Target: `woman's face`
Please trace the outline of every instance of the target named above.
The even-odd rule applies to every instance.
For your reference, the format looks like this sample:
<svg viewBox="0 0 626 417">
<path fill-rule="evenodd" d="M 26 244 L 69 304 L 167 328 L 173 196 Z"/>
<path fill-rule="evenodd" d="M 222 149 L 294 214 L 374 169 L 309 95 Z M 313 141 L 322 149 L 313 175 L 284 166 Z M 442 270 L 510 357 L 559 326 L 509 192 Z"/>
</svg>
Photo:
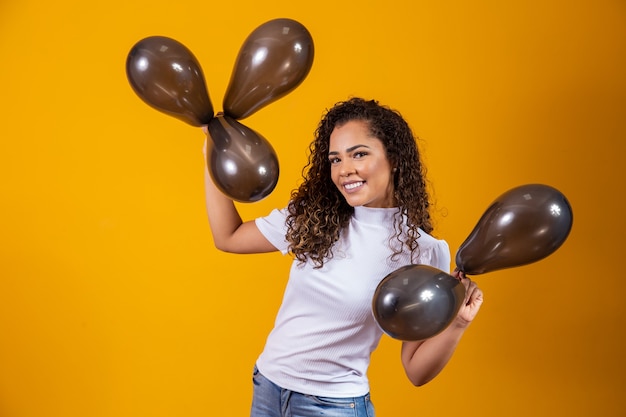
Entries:
<svg viewBox="0 0 626 417">
<path fill-rule="evenodd" d="M 395 206 L 393 195 L 394 195 L 392 168 L 387 158 L 385 148 L 379 139 L 371 135 L 366 121 L 350 121 L 339 127 L 335 127 L 330 137 L 328 158 L 331 166 L 331 178 L 350 206 L 363 206 L 375 208 L 387 208 Z"/>
</svg>

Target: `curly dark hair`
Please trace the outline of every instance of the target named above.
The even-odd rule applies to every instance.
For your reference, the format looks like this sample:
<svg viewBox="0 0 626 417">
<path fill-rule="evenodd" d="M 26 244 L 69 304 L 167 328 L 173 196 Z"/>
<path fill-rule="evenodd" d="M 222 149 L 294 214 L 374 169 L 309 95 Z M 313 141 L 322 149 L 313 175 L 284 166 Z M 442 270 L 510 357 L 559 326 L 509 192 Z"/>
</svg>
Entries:
<svg viewBox="0 0 626 417">
<path fill-rule="evenodd" d="M 335 128 L 353 120 L 359 120 L 367 123 L 371 134 L 382 142 L 390 164 L 394 169 L 394 200 L 399 209 L 394 219 L 395 234 L 389 238 L 393 258 L 408 248 L 414 260 L 419 253 L 417 240 L 420 235 L 418 227 L 429 234 L 433 228 L 429 209 L 430 202 L 426 184 L 426 170 L 421 162 L 415 138 L 411 129 L 399 112 L 379 104 L 377 100 L 365 100 L 361 98 L 353 98 L 336 104 L 324 115 L 315 132 L 315 140 L 310 144 L 308 162 L 302 170 L 303 181 L 299 187 L 291 193 L 287 219 L 287 237 L 290 251 L 301 263 L 309 259 L 320 269 L 326 260 L 333 258 L 333 245 L 339 239 L 341 231 L 347 226 L 355 210 L 346 201 L 331 179 L 331 168 L 328 156 L 330 136 Z"/>
</svg>

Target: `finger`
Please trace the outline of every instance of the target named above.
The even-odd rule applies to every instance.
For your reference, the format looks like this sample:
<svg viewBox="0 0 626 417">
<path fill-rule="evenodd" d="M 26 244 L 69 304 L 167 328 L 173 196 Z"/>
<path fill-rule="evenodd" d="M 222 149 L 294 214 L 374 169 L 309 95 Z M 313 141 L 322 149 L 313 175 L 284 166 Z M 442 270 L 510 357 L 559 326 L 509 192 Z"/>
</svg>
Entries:
<svg viewBox="0 0 626 417">
<path fill-rule="evenodd" d="M 470 285 L 470 281 L 469 283 L 467 279 L 463 280 L 461 280 L 461 284 L 464 286 L 465 292 L 464 303 L 466 306 L 469 302 L 471 294 Z"/>
<path fill-rule="evenodd" d="M 466 278 L 461 282 L 464 284 L 466 291 L 466 295 L 465 300 L 466 304 L 472 303 L 471 302 L 472 298 L 474 293 L 475 293 L 478 288 L 477 284 L 468 278 Z"/>
<path fill-rule="evenodd" d="M 476 283 L 468 279 L 466 282 L 467 286 L 466 287 L 466 291 L 468 295 L 473 293 L 478 287 Z"/>
<path fill-rule="evenodd" d="M 451 275 L 453 276 L 460 281 L 461 281 L 466 278 L 467 278 L 464 272 L 456 268 L 452 273 Z"/>
<path fill-rule="evenodd" d="M 468 305 L 473 305 L 477 307 L 478 307 L 482 304 L 483 300 L 483 294 L 482 290 L 475 285 L 470 289 L 469 299 L 467 300 Z"/>
<path fill-rule="evenodd" d="M 472 283 L 471 279 L 463 275 L 463 276 L 459 278 L 459 280 L 463 285 L 467 291 L 469 287 Z"/>
</svg>

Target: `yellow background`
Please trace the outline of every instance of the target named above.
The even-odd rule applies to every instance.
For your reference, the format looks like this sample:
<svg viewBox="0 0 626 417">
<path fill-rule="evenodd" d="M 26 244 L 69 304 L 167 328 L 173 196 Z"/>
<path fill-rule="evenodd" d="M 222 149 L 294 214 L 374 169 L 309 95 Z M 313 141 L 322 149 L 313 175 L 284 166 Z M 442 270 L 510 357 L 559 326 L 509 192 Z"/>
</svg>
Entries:
<svg viewBox="0 0 626 417">
<path fill-rule="evenodd" d="M 379 416 L 625 416 L 626 400 L 624 238 L 626 233 L 623 171 L 626 133 L 626 3 L 621 0 L 406 1 L 208 1 L 112 0 L 108 2 L 7 0 L 0 2 L 0 196 L 0 417 L 102 417 L 247 416 L 252 365 L 271 326 L 285 282 L 290 259 L 276 254 L 244 256 L 222 254 L 213 249 L 203 205 L 201 131 L 150 108 L 133 93 L 125 76 L 125 58 L 135 42 L 149 35 L 174 37 L 192 50 L 202 65 L 214 106 L 219 112 L 235 59 L 245 37 L 261 23 L 281 16 L 298 20 L 311 31 L 317 51 L 312 71 L 301 87 L 242 122 L 265 136 L 275 146 L 282 168 L 277 190 L 260 203 L 240 205 L 248 219 L 285 204 L 290 190 L 296 186 L 313 130 L 325 108 L 352 95 L 374 98 L 401 110 L 419 136 L 437 201 L 437 235 L 448 240 L 454 253 L 492 200 L 513 186 L 537 182 L 552 185 L 566 194 L 575 212 L 571 236 L 559 250 L 542 262 L 474 277 L 485 292 L 485 305 L 449 365 L 437 379 L 421 389 L 412 387 L 401 371 L 398 341 L 385 337 L 371 364 L 372 391 Z"/>
</svg>

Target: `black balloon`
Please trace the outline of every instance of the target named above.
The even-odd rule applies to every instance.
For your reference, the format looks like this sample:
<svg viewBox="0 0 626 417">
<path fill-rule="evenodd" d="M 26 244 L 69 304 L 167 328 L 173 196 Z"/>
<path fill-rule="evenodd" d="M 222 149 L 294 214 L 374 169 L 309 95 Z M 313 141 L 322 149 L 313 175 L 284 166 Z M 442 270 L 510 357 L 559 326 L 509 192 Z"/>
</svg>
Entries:
<svg viewBox="0 0 626 417">
<path fill-rule="evenodd" d="M 488 208 L 466 240 L 461 245 L 456 255 L 456 266 L 467 275 L 481 274 L 501 269 L 524 265 L 543 259 L 558 249 L 569 235 L 573 221 L 572 209 L 566 197 L 558 190 L 550 186 L 539 184 L 529 184 L 516 187 L 499 196 Z"/>
<path fill-rule="evenodd" d="M 457 314 L 465 298 L 465 288 L 458 279 L 436 268 L 425 265 L 408 265 L 400 268 L 386 276 L 379 284 L 373 296 L 372 308 L 375 319 L 382 330 L 393 338 L 406 341 L 424 340 L 434 336 L 447 328 Z"/>
<path fill-rule="evenodd" d="M 232 199 L 241 202 L 253 202 L 261 200 L 270 194 L 278 183 L 279 169 L 278 158 L 270 143 L 261 135 L 231 117 L 221 114 L 211 119 L 208 125 L 207 156 L 208 171 L 215 185 L 226 195 Z"/>
<path fill-rule="evenodd" d="M 269 21 L 256 28 L 245 40 L 239 52 L 225 96 L 223 106 L 225 114 L 236 119 L 246 118 L 261 108 L 273 102 L 287 94 L 298 86 L 308 74 L 312 65 L 314 54 L 314 47 L 312 37 L 306 28 L 298 22 L 290 19 L 281 18 Z"/>
<path fill-rule="evenodd" d="M 127 77 L 135 93 L 147 104 L 160 111 L 177 118 L 193 126 L 198 126 L 206 125 L 213 116 L 214 112 L 209 96 L 202 70 L 197 60 L 189 49 L 174 39 L 161 36 L 153 36 L 144 39 L 135 44 L 128 54 L 126 65 L 126 71 Z"/>
</svg>

